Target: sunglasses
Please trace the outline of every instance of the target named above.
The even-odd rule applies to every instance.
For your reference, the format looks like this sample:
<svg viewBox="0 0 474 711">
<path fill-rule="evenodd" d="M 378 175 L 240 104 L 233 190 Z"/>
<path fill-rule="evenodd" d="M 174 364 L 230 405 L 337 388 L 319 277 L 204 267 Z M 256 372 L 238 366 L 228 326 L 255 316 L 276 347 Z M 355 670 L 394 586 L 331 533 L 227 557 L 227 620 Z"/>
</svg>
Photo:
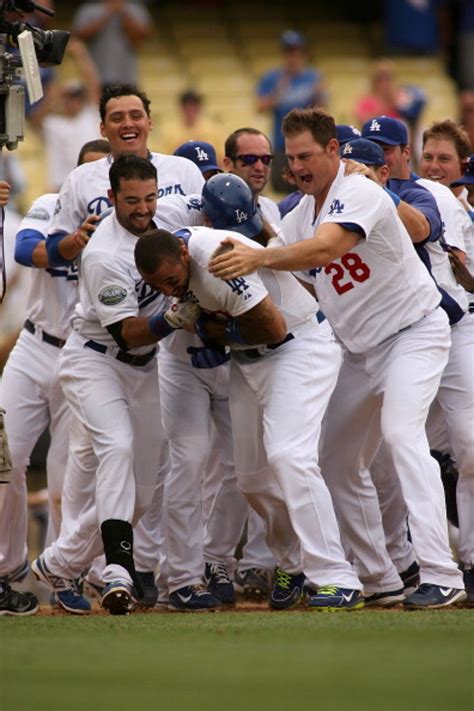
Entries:
<svg viewBox="0 0 474 711">
<path fill-rule="evenodd" d="M 264 164 L 262 165 L 268 166 L 273 159 L 273 155 L 269 154 L 262 155 L 248 154 L 241 154 L 234 157 L 233 161 L 240 160 L 245 165 L 252 165 L 256 164 L 259 160 Z"/>
</svg>

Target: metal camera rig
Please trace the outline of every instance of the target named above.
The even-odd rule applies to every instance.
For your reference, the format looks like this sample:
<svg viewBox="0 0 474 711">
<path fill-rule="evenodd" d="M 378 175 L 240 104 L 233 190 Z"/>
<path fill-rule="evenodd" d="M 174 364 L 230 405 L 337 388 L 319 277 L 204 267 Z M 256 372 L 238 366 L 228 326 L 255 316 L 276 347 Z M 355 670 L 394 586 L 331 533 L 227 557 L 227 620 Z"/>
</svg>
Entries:
<svg viewBox="0 0 474 711">
<path fill-rule="evenodd" d="M 38 101 L 42 95 L 39 66 L 53 66 L 61 63 L 70 33 L 58 30 L 44 30 L 23 22 L 9 20 L 12 13 L 22 14 L 38 11 L 50 16 L 54 15 L 53 11 L 30 0 L 0 0 L 0 150 L 5 147 L 12 151 L 24 136 L 24 119 L 25 113 L 24 104 L 25 90 L 22 84 L 17 83 L 24 76 L 26 81 L 30 102 Z M 19 47 L 19 53 L 15 51 L 15 47 Z"/>
<path fill-rule="evenodd" d="M 2 149 L 15 150 L 24 136 L 25 112 L 25 86 L 19 83 L 24 77 L 30 102 L 34 103 L 43 97 L 39 66 L 60 65 L 71 33 L 59 30 L 44 30 L 25 22 L 11 20 L 12 16 L 22 17 L 26 14 L 37 11 L 53 17 L 54 11 L 30 0 L 0 0 L 0 179 L 3 175 Z M 0 304 L 3 300 L 6 288 L 3 224 L 3 208 L 0 212 Z"/>
</svg>

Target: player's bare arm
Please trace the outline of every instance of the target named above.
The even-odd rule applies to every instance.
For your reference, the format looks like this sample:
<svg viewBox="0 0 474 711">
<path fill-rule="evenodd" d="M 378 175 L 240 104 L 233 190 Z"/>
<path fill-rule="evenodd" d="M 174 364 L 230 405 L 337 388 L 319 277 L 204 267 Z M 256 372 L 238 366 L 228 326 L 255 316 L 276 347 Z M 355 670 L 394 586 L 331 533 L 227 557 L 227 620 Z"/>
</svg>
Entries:
<svg viewBox="0 0 474 711">
<path fill-rule="evenodd" d="M 5 207 L 8 203 L 10 195 L 10 191 L 11 187 L 8 182 L 4 180 L 0 180 L 0 207 Z"/>
<path fill-rule="evenodd" d="M 50 266 L 47 252 L 46 247 L 46 242 L 43 238 L 35 247 L 33 251 L 31 260 L 34 267 L 44 269 Z"/>
<path fill-rule="evenodd" d="M 287 327 L 284 317 L 268 295 L 260 303 L 244 314 L 233 319 L 238 331 L 240 340 L 249 345 L 268 344 L 277 343 L 284 339 L 287 334 Z M 203 327 L 209 339 L 220 345 L 231 345 L 236 339 L 229 335 L 229 321 L 217 321 L 208 320 Z"/>
<path fill-rule="evenodd" d="M 100 218 L 96 215 L 89 215 L 75 232 L 65 236 L 59 243 L 58 250 L 61 256 L 65 259 L 71 261 L 77 257 L 88 242 L 92 233 L 96 230 L 96 224 Z"/>
<path fill-rule="evenodd" d="M 400 200 L 397 209 L 398 214 L 401 220 L 414 243 L 424 242 L 430 236 L 431 228 L 429 221 L 423 213 L 403 200 Z"/>
<path fill-rule="evenodd" d="M 257 250 L 244 245 L 233 238 L 226 238 L 223 243 L 235 245 L 232 250 L 212 259 L 209 264 L 209 270 L 214 276 L 224 279 L 231 279 L 248 274 L 260 268 L 267 268 L 285 271 L 298 271 L 326 265 L 353 249 L 360 240 L 360 235 L 345 229 L 336 223 L 325 223 L 318 228 L 313 238 L 296 243 L 285 247 L 269 248 Z"/>
<path fill-rule="evenodd" d="M 194 325 L 202 312 L 198 305 L 189 301 L 184 302 L 172 303 L 168 310 L 151 318 L 143 317 L 130 317 L 114 324 L 108 330 L 122 349 L 126 350 L 156 343 L 180 328 L 194 332 Z"/>
</svg>

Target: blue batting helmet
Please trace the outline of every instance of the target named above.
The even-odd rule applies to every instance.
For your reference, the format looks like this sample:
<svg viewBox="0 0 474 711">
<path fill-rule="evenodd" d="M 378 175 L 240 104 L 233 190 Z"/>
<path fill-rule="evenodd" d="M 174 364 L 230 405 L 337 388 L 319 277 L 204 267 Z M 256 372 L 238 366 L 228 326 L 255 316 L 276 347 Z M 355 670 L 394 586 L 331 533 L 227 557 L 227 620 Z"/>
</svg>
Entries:
<svg viewBox="0 0 474 711">
<path fill-rule="evenodd" d="M 202 208 L 204 213 L 210 220 L 215 229 L 226 229 L 238 232 L 252 239 L 263 229 L 263 223 L 256 202 L 247 183 L 235 174 L 223 173 L 211 177 L 205 184 L 202 191 Z"/>
</svg>

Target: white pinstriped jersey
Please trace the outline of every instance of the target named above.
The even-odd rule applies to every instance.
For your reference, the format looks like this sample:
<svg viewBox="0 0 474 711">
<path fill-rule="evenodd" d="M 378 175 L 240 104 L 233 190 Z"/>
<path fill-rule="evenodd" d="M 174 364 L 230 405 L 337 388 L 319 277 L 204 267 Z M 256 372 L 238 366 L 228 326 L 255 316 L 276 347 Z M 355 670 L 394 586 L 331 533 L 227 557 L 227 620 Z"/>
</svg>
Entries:
<svg viewBox="0 0 474 711">
<path fill-rule="evenodd" d="M 203 309 L 212 313 L 221 313 L 226 316 L 237 317 L 254 308 L 268 294 L 284 316 L 288 332 L 295 330 L 304 323 L 313 318 L 315 313 L 315 303 L 313 298 L 297 281 L 289 272 L 277 272 L 267 269 L 261 269 L 247 276 L 227 281 L 215 278 L 208 270 L 209 261 L 221 242 L 229 233 L 225 230 L 217 230 L 206 227 L 195 227 L 188 230 L 188 249 L 192 259 L 191 270 L 187 298 L 197 301 Z M 233 232 L 232 236 L 250 246 L 263 249 L 264 248 L 239 233 Z M 235 344 L 231 348 L 239 350 L 246 347 Z"/>
<path fill-rule="evenodd" d="M 346 223 L 359 226 L 365 235 L 351 251 L 327 265 L 302 272 L 301 277 L 306 281 L 315 285 L 319 302 L 337 337 L 350 352 L 364 353 L 434 310 L 440 301 L 440 295 L 431 277 L 416 253 L 410 238 L 399 218 L 392 200 L 378 185 L 360 175 L 345 176 L 342 163 L 320 211 L 315 219 L 315 204 L 313 196 L 305 196 L 296 208 L 283 219 L 283 230 L 287 243 L 312 238 L 317 228 L 324 223 Z"/>
<path fill-rule="evenodd" d="M 44 331 L 61 339 L 65 340 L 70 332 L 70 319 L 78 298 L 77 279 L 77 268 L 74 264 L 69 266 L 49 267 L 45 269 L 31 268 L 31 285 L 28 298 L 26 316 L 37 326 L 41 327 Z M 41 233 L 45 240 L 52 221 L 55 207 L 58 197 L 56 193 L 48 193 L 41 196 L 35 200 L 19 226 L 19 230 L 34 230 Z"/>
<path fill-rule="evenodd" d="M 134 252 L 135 245 L 138 238 L 120 225 L 113 210 L 100 224 L 83 251 L 79 274 L 79 302 L 76 307 L 72 321 L 73 328 L 84 337 L 98 342 L 106 346 L 116 346 L 116 342 L 106 328 L 126 318 L 138 316 L 149 316 L 165 311 L 169 304 L 169 299 L 145 284 L 135 265 Z M 151 350 L 151 346 L 147 345 L 128 350 L 133 354 L 142 354 Z"/>
<path fill-rule="evenodd" d="M 53 223 L 49 233 L 60 232 L 67 234 L 74 232 L 88 215 L 94 214 L 99 215 L 111 205 L 108 195 L 109 183 L 109 171 L 112 160 L 109 156 L 97 161 L 79 166 L 70 173 L 60 192 Z M 201 173 L 195 164 L 184 158 L 156 153 L 151 153 L 150 158 L 158 173 L 158 197 L 175 194 L 184 195 L 192 193 L 200 194 L 204 183 Z"/>
</svg>

